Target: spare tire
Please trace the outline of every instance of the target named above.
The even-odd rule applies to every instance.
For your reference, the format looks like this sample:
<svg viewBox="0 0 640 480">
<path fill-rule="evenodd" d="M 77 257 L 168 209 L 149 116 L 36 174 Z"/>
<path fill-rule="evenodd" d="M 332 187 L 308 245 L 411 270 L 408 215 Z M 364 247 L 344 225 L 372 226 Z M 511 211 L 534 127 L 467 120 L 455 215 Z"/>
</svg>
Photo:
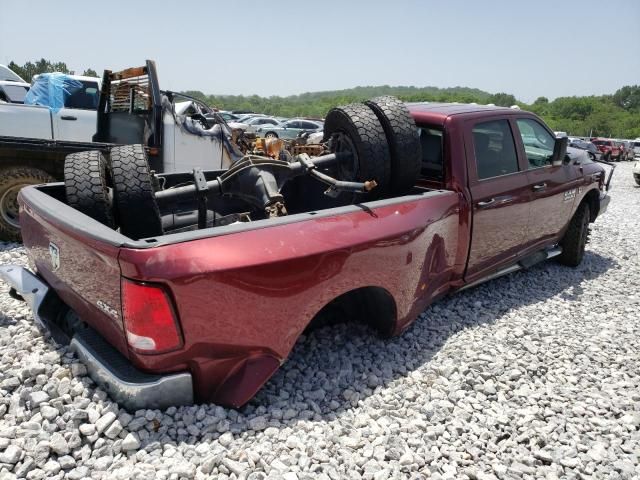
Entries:
<svg viewBox="0 0 640 480">
<path fill-rule="evenodd" d="M 368 200 L 379 198 L 388 192 L 390 169 L 390 157 L 389 148 L 384 131 L 380 122 L 371 109 L 362 104 L 351 104 L 345 106 L 333 108 L 327 114 L 324 124 L 324 141 L 330 140 L 332 152 L 348 151 L 353 154 L 352 160 L 345 160 L 338 165 L 336 175 L 339 180 L 364 182 L 370 180 L 375 180 L 378 186 L 366 194 L 359 194 L 353 195 L 341 194 L 339 198 L 354 201 L 364 198 Z"/>
<path fill-rule="evenodd" d="M 116 147 L 112 148 L 110 154 L 117 221 L 123 234 L 135 240 L 142 238 L 163 235 L 163 230 L 159 208 L 155 198 L 147 156 L 143 146 L 137 144 Z"/>
<path fill-rule="evenodd" d="M 107 168 L 107 163 L 101 151 L 84 151 L 66 155 L 64 166 L 64 179 L 67 204 L 110 228 L 115 228 L 112 206 L 112 193 L 108 187 L 107 182 L 108 175 Z"/>
<path fill-rule="evenodd" d="M 391 161 L 389 191 L 390 195 L 401 195 L 407 193 L 416 183 L 420 173 L 422 157 L 420 140 L 417 127 L 413 118 L 404 103 L 392 96 L 380 96 L 364 102 L 376 115 L 384 129 L 389 146 Z"/>
</svg>

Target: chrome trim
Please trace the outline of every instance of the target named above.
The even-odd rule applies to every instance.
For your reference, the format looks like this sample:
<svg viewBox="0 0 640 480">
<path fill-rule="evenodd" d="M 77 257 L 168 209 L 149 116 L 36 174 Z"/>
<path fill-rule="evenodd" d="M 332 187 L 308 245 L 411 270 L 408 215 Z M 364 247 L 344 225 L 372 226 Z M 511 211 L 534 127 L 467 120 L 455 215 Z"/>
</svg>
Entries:
<svg viewBox="0 0 640 480">
<path fill-rule="evenodd" d="M 21 296 L 30 307 L 33 312 L 34 318 L 39 325 L 46 329 L 45 323 L 40 314 L 40 307 L 49 291 L 49 287 L 35 275 L 24 267 L 16 265 L 0 265 L 0 279 L 9 284 L 12 289 Z"/>
</svg>

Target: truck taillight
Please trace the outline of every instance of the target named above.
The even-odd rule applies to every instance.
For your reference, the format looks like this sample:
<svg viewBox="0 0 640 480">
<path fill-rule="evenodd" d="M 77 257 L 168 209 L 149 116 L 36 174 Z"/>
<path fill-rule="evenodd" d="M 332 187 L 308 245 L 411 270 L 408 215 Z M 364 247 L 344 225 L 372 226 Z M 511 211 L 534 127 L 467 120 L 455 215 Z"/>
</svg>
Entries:
<svg viewBox="0 0 640 480">
<path fill-rule="evenodd" d="M 162 353 L 180 348 L 183 344 L 174 309 L 166 292 L 161 286 L 145 283 L 136 282 L 122 278 L 122 298 L 124 326 L 129 346 L 134 350 L 141 353 Z"/>
</svg>

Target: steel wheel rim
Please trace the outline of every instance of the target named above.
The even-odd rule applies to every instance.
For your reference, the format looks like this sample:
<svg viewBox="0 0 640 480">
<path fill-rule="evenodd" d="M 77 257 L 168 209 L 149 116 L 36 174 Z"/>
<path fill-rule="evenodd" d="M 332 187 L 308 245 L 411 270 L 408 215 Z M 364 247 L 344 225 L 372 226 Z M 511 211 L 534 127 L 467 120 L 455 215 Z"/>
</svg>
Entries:
<svg viewBox="0 0 640 480">
<path fill-rule="evenodd" d="M 352 181 L 356 180 L 359 172 L 358 163 L 357 151 L 350 137 L 342 132 L 338 132 L 333 139 L 333 152 L 350 152 L 352 155 L 352 162 L 344 161 L 339 163 L 338 167 L 339 179 L 342 180 L 348 180 Z"/>
<path fill-rule="evenodd" d="M 19 184 L 8 188 L 0 198 L 0 217 L 7 223 L 15 228 L 19 228 L 19 207 L 17 199 L 17 196 L 20 189 L 29 184 Z"/>
</svg>

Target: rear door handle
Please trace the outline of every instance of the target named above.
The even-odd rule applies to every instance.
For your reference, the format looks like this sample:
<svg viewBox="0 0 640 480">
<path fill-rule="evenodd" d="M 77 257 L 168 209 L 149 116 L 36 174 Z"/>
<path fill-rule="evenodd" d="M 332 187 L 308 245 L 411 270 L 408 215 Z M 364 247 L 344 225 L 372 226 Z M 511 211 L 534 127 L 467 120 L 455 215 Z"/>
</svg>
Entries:
<svg viewBox="0 0 640 480">
<path fill-rule="evenodd" d="M 493 204 L 496 202 L 495 198 L 491 198 L 491 199 L 486 201 L 478 202 L 477 205 L 480 208 L 484 208 Z"/>
<path fill-rule="evenodd" d="M 547 184 L 545 183 L 540 183 L 542 184 L 537 184 L 533 186 L 533 190 L 535 191 L 539 191 L 543 190 L 547 188 Z"/>
<path fill-rule="evenodd" d="M 69 120 L 73 121 L 77 120 L 77 117 L 73 116 L 60 116 L 61 120 Z"/>
</svg>

